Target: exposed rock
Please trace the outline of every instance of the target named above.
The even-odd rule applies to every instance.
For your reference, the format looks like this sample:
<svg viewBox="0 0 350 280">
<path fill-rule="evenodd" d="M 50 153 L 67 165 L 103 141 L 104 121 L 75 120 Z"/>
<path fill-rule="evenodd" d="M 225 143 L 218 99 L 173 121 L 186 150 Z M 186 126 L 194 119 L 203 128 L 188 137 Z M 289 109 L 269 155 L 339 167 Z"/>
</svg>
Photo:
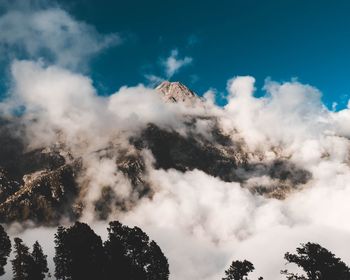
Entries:
<svg viewBox="0 0 350 280">
<path fill-rule="evenodd" d="M 117 166 L 120 171 L 129 179 L 132 185 L 137 191 L 140 197 L 147 195 L 151 192 L 151 188 L 148 183 L 144 178 L 144 174 L 146 170 L 146 167 L 142 157 L 140 154 L 133 154 L 131 155 L 126 155 L 123 157 L 118 158 L 117 162 Z"/>
<path fill-rule="evenodd" d="M 0 204 L 4 202 L 8 197 L 12 195 L 20 189 L 20 183 L 14 180 L 10 179 L 7 172 L 4 168 L 0 168 Z"/>
<path fill-rule="evenodd" d="M 165 101 L 172 102 L 184 102 L 188 104 L 193 104 L 199 99 L 198 96 L 184 85 L 179 82 L 173 82 L 165 81 L 156 87 L 157 91 L 161 93 Z"/>
<path fill-rule="evenodd" d="M 54 224 L 61 218 L 63 213 L 69 216 L 75 216 L 74 212 L 71 207 L 75 197 L 78 193 L 78 189 L 75 180 L 76 172 L 79 168 L 79 163 L 66 164 L 52 171 L 39 171 L 24 177 L 24 185 L 16 192 L 10 195 L 4 202 L 0 204 L 0 222 L 6 222 L 32 220 L 39 223 Z"/>
</svg>

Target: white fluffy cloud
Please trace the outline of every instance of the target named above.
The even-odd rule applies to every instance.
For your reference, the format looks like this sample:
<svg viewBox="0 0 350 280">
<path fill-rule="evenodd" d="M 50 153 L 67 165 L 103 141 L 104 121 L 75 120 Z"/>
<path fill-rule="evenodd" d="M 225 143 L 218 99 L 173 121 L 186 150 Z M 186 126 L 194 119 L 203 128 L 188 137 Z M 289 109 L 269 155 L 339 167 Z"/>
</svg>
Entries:
<svg viewBox="0 0 350 280">
<path fill-rule="evenodd" d="M 190 57 L 186 57 L 188 56 L 181 58 L 179 57 L 179 53 L 177 49 L 173 49 L 170 54 L 170 56 L 163 60 L 162 63 L 164 65 L 165 69 L 166 77 L 169 79 L 175 74 L 182 68 L 192 63 L 193 59 Z"/>
<path fill-rule="evenodd" d="M 44 8 L 39 8 L 35 6 L 26 5 L 22 5 L 21 9 L 10 9 L 0 17 L 0 48 L 2 56 L 8 55 L 15 56 L 19 53 L 21 57 L 36 58 L 44 57 L 50 61 L 65 67 L 75 68 L 85 67 L 91 56 L 107 48 L 121 43 L 121 37 L 117 34 L 102 35 L 92 26 L 84 22 L 76 20 L 72 16 L 62 9 L 58 7 Z"/>
<path fill-rule="evenodd" d="M 181 58 L 177 49 L 172 49 L 169 56 L 165 58 L 160 58 L 160 65 L 162 66 L 164 74 L 160 75 L 157 75 L 148 73 L 144 75 L 145 78 L 148 82 L 151 87 L 156 86 L 165 80 L 169 80 L 184 67 L 185 67 L 191 64 L 193 60 L 192 57 L 184 56 L 186 57 Z"/>
<path fill-rule="evenodd" d="M 269 199 L 253 195 L 237 183 L 226 183 L 198 171 L 191 171 L 184 174 L 177 171 L 152 171 L 150 175 L 154 185 L 160 186 L 152 200 L 145 200 L 132 212 L 125 214 L 124 221 L 133 224 L 137 224 L 147 229 L 162 246 L 170 260 L 172 274 L 171 279 L 210 279 L 219 278 L 231 260 L 247 258 L 255 263 L 257 270 L 255 274 L 256 278 L 260 275 L 270 279 L 280 279 L 279 270 L 284 268 L 283 254 L 294 249 L 299 243 L 310 241 L 319 242 L 333 251 L 347 262 L 350 262 L 347 252 L 344 248 L 349 240 L 350 226 L 345 222 L 350 212 L 350 208 L 347 202 L 350 198 L 350 172 L 349 165 L 345 165 L 343 157 L 324 160 L 321 155 L 324 146 L 319 152 L 317 160 L 313 162 L 311 169 L 314 177 L 302 191 L 292 194 L 285 200 Z M 331 154 L 348 151 L 350 145 L 348 140 L 343 138 L 343 144 L 329 139 L 331 145 L 339 148 L 328 150 Z M 342 150 L 345 144 L 346 149 Z"/>
</svg>

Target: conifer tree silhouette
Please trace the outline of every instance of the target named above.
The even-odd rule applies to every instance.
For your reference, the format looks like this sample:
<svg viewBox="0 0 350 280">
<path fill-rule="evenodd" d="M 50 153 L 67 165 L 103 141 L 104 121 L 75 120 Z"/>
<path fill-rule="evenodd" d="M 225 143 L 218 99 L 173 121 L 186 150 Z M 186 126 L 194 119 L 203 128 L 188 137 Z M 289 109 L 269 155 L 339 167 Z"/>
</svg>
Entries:
<svg viewBox="0 0 350 280">
<path fill-rule="evenodd" d="M 224 280 L 248 280 L 247 276 L 250 272 L 254 271 L 254 265 L 250 262 L 246 260 L 242 261 L 236 260 L 238 261 L 233 261 L 228 270 L 225 271 L 225 277 L 221 279 Z"/>
<path fill-rule="evenodd" d="M 148 235 L 139 228 L 138 227 L 130 228 L 121 224 L 120 222 L 114 221 L 109 224 L 108 232 L 109 234 L 108 240 L 105 242 L 104 246 L 107 258 L 106 275 L 107 279 L 113 279 L 113 275 L 120 275 L 121 279 L 138 280 L 166 280 L 169 276 L 169 266 L 166 258 L 159 247 L 154 241 L 150 241 Z"/>
<path fill-rule="evenodd" d="M 4 275 L 5 274 L 4 267 L 6 266 L 7 262 L 7 260 L 11 251 L 11 242 L 9 237 L 2 226 L 0 224 L 0 276 Z"/>
<path fill-rule="evenodd" d="M 47 257 L 43 252 L 41 245 L 36 241 L 33 246 L 33 249 L 31 254 L 34 264 L 33 268 L 32 269 L 33 277 L 31 278 L 38 280 L 43 280 L 45 277 L 46 273 L 50 272 L 49 271 L 47 261 Z"/>
<path fill-rule="evenodd" d="M 301 244 L 301 246 L 296 249 L 297 253 L 293 254 L 288 252 L 285 254 L 285 258 L 289 263 L 293 263 L 303 269 L 306 275 L 300 275 L 296 273 L 291 273 L 286 270 L 282 270 L 281 273 L 285 275 L 288 280 L 350 280 L 350 271 L 349 267 L 332 253 L 318 244 L 309 242 L 305 244 Z"/>
<path fill-rule="evenodd" d="M 32 257 L 29 251 L 29 249 L 23 242 L 20 238 L 14 238 L 14 252 L 15 256 L 13 260 L 12 259 L 13 280 L 34 280 L 33 276 L 33 272 L 32 270 L 34 266 L 34 262 Z"/>
<path fill-rule="evenodd" d="M 57 279 L 68 280 L 78 280 L 82 279 L 87 280 L 103 279 L 104 271 L 104 253 L 101 238 L 97 235 L 94 232 L 87 224 L 76 222 L 72 227 L 66 229 L 59 227 L 55 237 L 55 244 L 56 254 L 54 261 L 56 266 L 55 275 Z"/>
</svg>

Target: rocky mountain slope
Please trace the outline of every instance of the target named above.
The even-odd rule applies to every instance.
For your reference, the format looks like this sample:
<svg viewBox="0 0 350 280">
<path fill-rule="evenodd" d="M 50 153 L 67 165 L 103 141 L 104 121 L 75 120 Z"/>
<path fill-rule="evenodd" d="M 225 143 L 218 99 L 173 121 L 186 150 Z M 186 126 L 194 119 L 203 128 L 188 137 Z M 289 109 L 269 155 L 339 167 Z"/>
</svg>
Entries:
<svg viewBox="0 0 350 280">
<path fill-rule="evenodd" d="M 311 173 L 298 167 L 287 158 L 279 157 L 271 161 L 266 161 L 263 157 L 260 161 L 252 160 L 252 155 L 245 149 L 244 141 L 234 141 L 229 135 L 225 135 L 214 117 L 210 120 L 211 126 L 208 130 L 208 135 L 203 135 L 197 132 L 193 128 L 202 117 L 190 118 L 184 123 L 188 133 L 184 135 L 175 130 L 162 128 L 152 123 L 147 124 L 142 130 L 140 134 L 129 138 L 130 151 L 112 151 L 112 154 L 118 154 L 116 160 L 116 167 L 135 190 L 137 194 L 132 202 L 119 197 L 109 185 L 102 188 L 100 198 L 95 201 L 95 210 L 98 218 L 105 219 L 114 208 L 124 211 L 136 203 L 139 198 L 145 196 L 152 196 L 152 186 L 147 177 L 147 167 L 142 151 L 149 150 L 154 158 L 153 168 L 160 169 L 175 169 L 182 172 L 197 169 L 228 182 L 238 182 L 258 195 L 264 195 L 282 200 L 290 191 L 303 185 L 311 178 Z M 74 220 L 80 216 L 85 206 L 82 197 L 85 191 L 80 178 L 85 169 L 84 160 L 74 157 L 63 143 L 50 147 L 44 147 L 33 150 L 28 149 L 21 133 L 14 133 L 19 131 L 16 123 L 3 121 L 1 125 L 0 148 L 0 222 L 26 221 L 30 220 L 40 224 L 56 224 L 63 216 Z M 172 83 L 165 81 L 155 89 L 162 95 L 164 102 L 184 102 L 186 106 L 198 106 L 201 101 L 199 97 L 185 86 L 178 82 Z M 248 180 L 252 177 L 269 177 L 272 184 L 268 185 L 261 183 L 250 184 Z M 118 149 L 118 145 L 113 145 L 110 149 Z M 101 158 L 109 156 L 107 152 Z"/>
</svg>

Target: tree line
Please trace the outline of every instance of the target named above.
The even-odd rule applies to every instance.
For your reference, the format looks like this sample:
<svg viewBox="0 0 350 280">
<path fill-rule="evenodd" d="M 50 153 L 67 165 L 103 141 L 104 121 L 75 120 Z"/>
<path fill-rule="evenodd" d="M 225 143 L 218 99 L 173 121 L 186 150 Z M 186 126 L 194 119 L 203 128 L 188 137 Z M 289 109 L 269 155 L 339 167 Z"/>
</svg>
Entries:
<svg viewBox="0 0 350 280">
<path fill-rule="evenodd" d="M 169 267 L 167 259 L 157 244 L 149 238 L 147 234 L 137 227 L 130 228 L 117 221 L 109 223 L 108 229 L 108 238 L 105 242 L 85 223 L 76 222 L 73 226 L 66 228 L 59 226 L 55 235 L 55 252 L 54 261 L 55 265 L 54 278 L 60 280 L 94 280 L 98 279 L 105 280 L 113 279 L 144 280 L 165 280 L 169 278 Z M 19 237 L 14 238 L 14 256 L 11 261 L 14 280 L 40 280 L 51 277 L 48 267 L 47 261 L 47 257 L 44 253 L 38 241 L 34 243 L 32 250 L 27 247 Z M 0 276 L 5 274 L 4 268 L 7 264 L 7 260 L 11 252 L 11 241 L 4 229 L 0 224 Z"/>
<path fill-rule="evenodd" d="M 293 264 L 300 268 L 303 272 L 302 274 L 290 272 L 286 269 L 279 272 L 286 277 L 287 280 L 350 280 L 350 269 L 341 259 L 337 257 L 331 252 L 317 243 L 308 242 L 309 243 L 303 244 L 296 249 L 296 253 L 291 253 L 289 252 L 285 253 L 284 258 L 286 260 L 286 264 Z M 250 280 L 253 278 L 248 278 L 248 274 L 255 270 L 254 265 L 250 262 L 246 260 L 242 261 L 237 260 L 232 262 L 231 266 L 225 272 L 225 277 L 221 280 Z M 263 280 L 263 277 L 259 277 L 258 280 Z"/>
<path fill-rule="evenodd" d="M 147 234 L 137 227 L 130 228 L 117 221 L 109 223 L 108 230 L 108 238 L 105 242 L 85 223 L 76 222 L 73 226 L 66 228 L 59 226 L 55 235 L 54 278 L 60 280 L 93 280 L 97 279 L 106 280 L 112 279 L 129 280 L 167 280 L 169 276 L 169 266 L 168 261 L 158 245 L 149 238 Z M 300 273 L 291 272 L 286 269 L 280 272 L 289 280 L 350 280 L 350 268 L 340 259 L 327 249 L 316 243 L 307 242 L 296 249 L 296 253 L 287 252 L 284 256 L 287 264 L 296 264 L 300 269 Z M 41 246 L 37 240 L 31 249 L 17 236 L 13 241 L 13 248 L 12 271 L 14 280 L 40 280 L 51 277 L 48 267 L 47 258 L 43 251 Z M 248 276 L 255 269 L 253 264 L 247 260 L 234 260 L 224 274 L 223 280 L 253 280 Z M 4 229 L 0 224 L 0 276 L 5 274 L 5 268 L 12 249 L 11 240 Z M 264 280 L 262 276 L 257 280 Z"/>
</svg>

